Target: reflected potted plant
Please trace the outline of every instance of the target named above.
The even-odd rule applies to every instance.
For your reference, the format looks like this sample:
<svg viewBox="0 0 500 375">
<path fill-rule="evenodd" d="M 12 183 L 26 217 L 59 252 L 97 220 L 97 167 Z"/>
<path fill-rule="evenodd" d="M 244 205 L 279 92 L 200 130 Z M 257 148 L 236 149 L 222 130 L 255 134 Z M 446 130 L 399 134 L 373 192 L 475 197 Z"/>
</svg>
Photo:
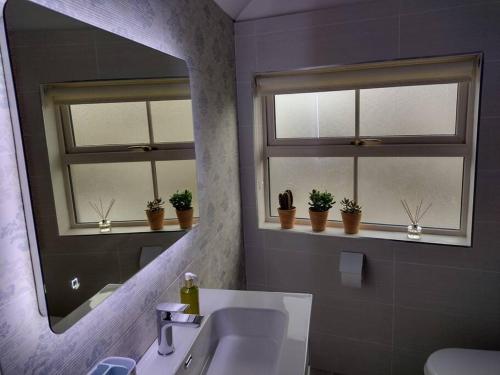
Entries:
<svg viewBox="0 0 500 375">
<path fill-rule="evenodd" d="M 344 232 L 347 234 L 356 234 L 359 232 L 359 228 L 361 220 L 361 215 L 362 213 L 361 206 L 358 205 L 356 201 L 348 199 L 349 198 L 344 198 L 340 203 L 342 207 L 341 210 L 341 214 L 344 227 Z"/>
<path fill-rule="evenodd" d="M 282 193 L 279 193 L 279 203 L 280 207 L 278 208 L 278 212 L 282 229 L 291 229 L 294 227 L 295 219 L 296 209 L 293 205 L 293 195 L 291 190 L 286 190 Z"/>
<path fill-rule="evenodd" d="M 193 224 L 193 209 L 191 205 L 192 199 L 192 193 L 187 189 L 182 192 L 177 191 L 170 197 L 169 201 L 176 210 L 176 213 L 179 223 L 181 229 L 191 229 Z"/>
<path fill-rule="evenodd" d="M 309 213 L 313 232 L 317 232 L 324 231 L 326 227 L 328 216 L 329 209 L 332 208 L 335 203 L 334 196 L 326 191 L 325 192 L 321 192 L 317 190 L 313 189 L 309 196 L 310 201 L 309 204 Z"/>
<path fill-rule="evenodd" d="M 163 229 L 164 223 L 164 210 L 163 205 L 166 203 L 160 198 L 156 198 L 152 201 L 148 201 L 147 204 L 146 214 L 148 219 L 151 230 L 159 230 Z"/>
</svg>

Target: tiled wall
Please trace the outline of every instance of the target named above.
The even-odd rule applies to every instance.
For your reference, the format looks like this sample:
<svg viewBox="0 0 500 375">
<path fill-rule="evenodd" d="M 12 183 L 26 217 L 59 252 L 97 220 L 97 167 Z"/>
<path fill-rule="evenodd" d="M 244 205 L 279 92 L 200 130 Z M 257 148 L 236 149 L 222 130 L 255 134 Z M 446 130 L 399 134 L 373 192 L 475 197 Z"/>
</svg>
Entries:
<svg viewBox="0 0 500 375">
<path fill-rule="evenodd" d="M 314 292 L 311 340 L 312 365 L 317 368 L 348 375 L 405 375 L 422 374 L 425 358 L 436 349 L 452 346 L 500 350 L 500 257 L 498 231 L 500 223 L 500 157 L 498 151 L 500 134 L 500 2 L 473 0 L 382 0 L 378 1 L 362 1 L 321 11 L 237 23 L 235 27 L 239 134 L 243 221 L 248 287 L 254 289 Z M 374 239 L 350 239 L 258 229 L 253 149 L 252 76 L 255 72 L 275 71 L 336 64 L 470 52 L 483 51 L 485 59 L 480 116 L 479 147 L 473 247 L 466 248 L 387 241 Z M 362 289 L 349 289 L 340 285 L 338 267 L 339 253 L 343 250 L 364 252 L 367 258 L 366 282 Z"/>
<path fill-rule="evenodd" d="M 139 358 L 155 338 L 155 325 L 154 306 L 159 301 L 177 299 L 177 277 L 187 269 L 199 273 L 202 286 L 235 288 L 242 286 L 241 265 L 240 211 L 234 73 L 234 49 L 233 26 L 231 20 L 209 0 L 159 0 L 123 1 L 37 0 L 36 2 L 68 15 L 157 49 L 187 60 L 191 76 L 197 158 L 201 223 L 146 268 L 133 277 L 120 289 L 64 334 L 56 335 L 50 331 L 47 320 L 38 313 L 29 249 L 20 193 L 12 124 L 10 117 L 6 87 L 9 81 L 0 80 L 0 366 L 3 374 L 83 374 L 99 359 L 108 355 L 123 355 Z"/>
</svg>

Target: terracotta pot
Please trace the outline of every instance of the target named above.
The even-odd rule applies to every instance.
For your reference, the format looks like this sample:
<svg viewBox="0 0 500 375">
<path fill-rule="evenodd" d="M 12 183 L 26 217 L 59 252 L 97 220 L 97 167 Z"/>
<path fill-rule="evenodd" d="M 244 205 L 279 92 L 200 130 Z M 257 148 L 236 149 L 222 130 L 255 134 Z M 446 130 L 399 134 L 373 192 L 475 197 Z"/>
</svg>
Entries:
<svg viewBox="0 0 500 375">
<path fill-rule="evenodd" d="M 164 209 L 159 209 L 161 210 L 152 212 L 148 210 L 146 210 L 146 212 L 151 230 L 159 230 L 163 229 L 164 225 Z"/>
<path fill-rule="evenodd" d="M 296 208 L 290 209 L 291 210 L 286 210 L 278 208 L 278 212 L 282 229 L 291 229 L 294 227 L 295 221 Z"/>
<path fill-rule="evenodd" d="M 187 210 L 176 210 L 176 213 L 179 223 L 181 229 L 191 229 L 193 224 L 193 209 L 191 208 Z"/>
<path fill-rule="evenodd" d="M 341 214 L 344 227 L 344 232 L 347 234 L 356 234 L 359 232 L 359 228 L 361 219 L 361 213 L 349 213 L 341 211 Z"/>
<path fill-rule="evenodd" d="M 325 230 L 329 211 L 313 211 L 309 208 L 309 212 L 312 228 L 313 232 L 320 232 Z"/>
</svg>

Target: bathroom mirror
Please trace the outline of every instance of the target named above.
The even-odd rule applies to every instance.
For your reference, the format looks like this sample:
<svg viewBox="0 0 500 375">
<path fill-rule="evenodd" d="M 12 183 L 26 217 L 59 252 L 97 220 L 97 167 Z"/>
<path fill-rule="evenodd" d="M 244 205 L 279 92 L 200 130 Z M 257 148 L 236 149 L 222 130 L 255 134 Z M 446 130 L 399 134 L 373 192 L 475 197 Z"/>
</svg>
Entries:
<svg viewBox="0 0 500 375">
<path fill-rule="evenodd" d="M 57 333 L 63 332 L 93 309 L 132 276 L 183 236 L 190 227 L 190 216 L 195 226 L 198 221 L 195 152 L 188 69 L 184 61 L 94 27 L 25 0 L 9 0 L 5 7 L 6 32 L 21 130 L 21 138 L 42 273 L 47 313 L 52 330 Z M 180 193 L 175 201 L 181 209 L 178 213 L 168 200 L 176 192 Z"/>
</svg>

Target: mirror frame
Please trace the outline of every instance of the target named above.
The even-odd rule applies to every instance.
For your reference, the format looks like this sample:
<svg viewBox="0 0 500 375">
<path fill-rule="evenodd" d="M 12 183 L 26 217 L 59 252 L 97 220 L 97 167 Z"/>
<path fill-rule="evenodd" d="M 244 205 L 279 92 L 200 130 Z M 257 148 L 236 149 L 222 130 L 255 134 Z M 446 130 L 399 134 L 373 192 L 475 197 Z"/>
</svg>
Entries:
<svg viewBox="0 0 500 375">
<path fill-rule="evenodd" d="M 7 100 L 9 105 L 9 109 L 14 137 L 14 143 L 17 168 L 20 181 L 20 189 L 23 206 L 23 212 L 27 229 L 28 243 L 31 258 L 34 280 L 39 312 L 43 317 L 48 317 L 47 302 L 45 298 L 45 290 L 39 250 L 34 218 L 34 214 L 31 201 L 31 194 L 29 186 L 27 168 L 22 140 L 20 119 L 14 84 L 12 68 L 7 37 L 7 32 L 5 18 L 5 12 L 7 0 L 3 2 L 1 12 L 0 49 L 4 79 L 6 83 Z"/>
<path fill-rule="evenodd" d="M 40 250 L 38 243 L 38 238 L 36 230 L 35 215 L 32 202 L 32 195 L 29 182 L 28 173 L 28 167 L 26 163 L 24 142 L 23 141 L 21 123 L 17 97 L 15 88 L 14 77 L 7 33 L 7 25 L 5 21 L 5 14 L 7 2 L 16 0 L 0 0 L 1 13 L 0 50 L 0 54 L 4 76 L 9 115 L 10 115 L 16 161 L 17 171 L 19 178 L 19 189 L 23 206 L 22 211 L 26 227 L 27 243 L 29 247 L 30 256 L 33 279 L 39 313 L 42 317 L 46 318 L 50 331 L 56 334 L 63 334 L 64 332 L 54 332 L 49 321 L 48 310 L 48 303 L 46 295 Z M 60 14 L 91 26 L 97 29 L 118 36 L 145 47 L 152 48 L 135 40 L 127 38 L 113 32 L 93 25 L 72 16 L 65 14 L 32 0 L 25 0 L 32 4 Z M 170 55 L 178 59 L 184 60 L 190 78 L 189 63 L 179 56 Z M 196 174 L 196 184 L 198 189 L 198 171 Z M 130 278 L 123 283 L 124 286 L 130 279 Z"/>
</svg>

